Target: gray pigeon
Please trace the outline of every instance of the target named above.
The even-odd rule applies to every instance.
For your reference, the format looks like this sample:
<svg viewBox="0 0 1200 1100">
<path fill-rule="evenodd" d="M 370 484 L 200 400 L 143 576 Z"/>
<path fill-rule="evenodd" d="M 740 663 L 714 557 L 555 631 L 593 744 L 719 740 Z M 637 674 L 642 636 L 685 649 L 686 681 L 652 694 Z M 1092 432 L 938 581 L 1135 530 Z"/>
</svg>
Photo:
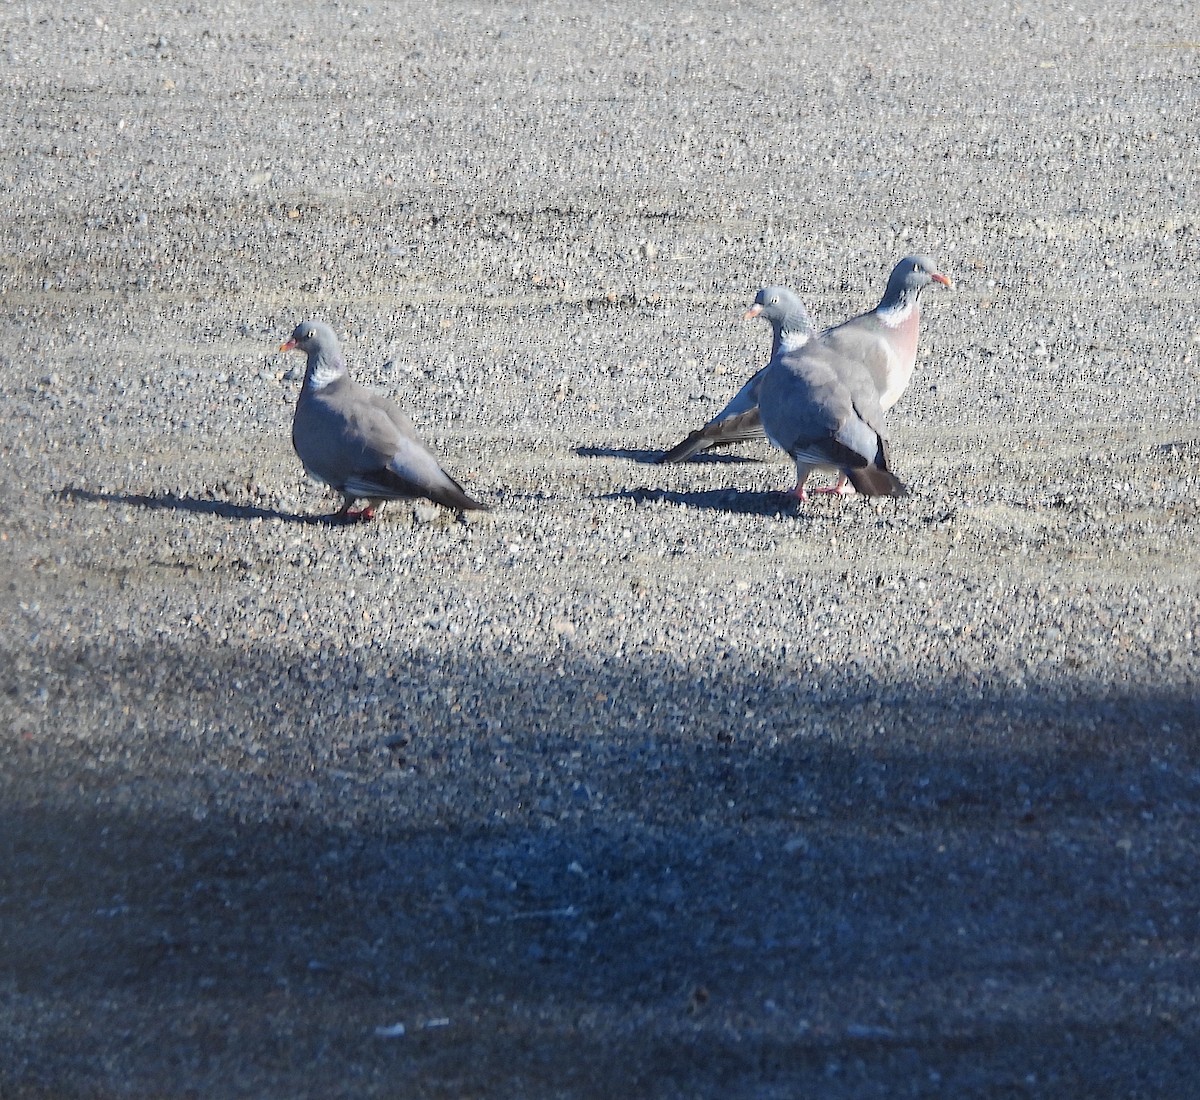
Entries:
<svg viewBox="0 0 1200 1100">
<path fill-rule="evenodd" d="M 720 412 L 701 428 L 692 432 L 682 441 L 657 459 L 658 464 L 681 462 L 710 447 L 764 438 L 757 406 L 757 393 L 765 366 L 751 377 Z M 808 310 L 798 296 L 787 287 L 774 286 L 761 288 L 745 315 L 747 319 L 760 316 L 767 320 L 772 330 L 771 359 L 783 348 L 800 346 L 814 334 L 815 328 Z"/>
<path fill-rule="evenodd" d="M 327 324 L 307 320 L 298 325 L 279 351 L 299 350 L 307 355 L 307 368 L 294 415 L 292 435 L 294 447 L 308 475 L 340 492 L 345 500 L 335 518 L 369 520 L 385 500 L 427 498 L 446 507 L 461 510 L 487 508 L 469 496 L 443 469 L 418 437 L 411 421 L 394 403 L 350 379 L 336 335 Z M 357 512 L 350 509 L 356 498 L 369 501 Z"/>
<path fill-rule="evenodd" d="M 797 483 L 791 493 L 801 501 L 809 500 L 806 481 L 814 469 L 830 469 L 840 473 L 839 485 L 816 492 L 840 492 L 845 479 L 864 495 L 905 495 L 905 488 L 889 469 L 887 442 L 884 435 L 884 416 L 873 378 L 862 364 L 839 354 L 820 340 L 814 340 L 794 350 L 782 350 L 765 369 L 759 391 L 762 425 L 769 440 L 792 457 L 796 465 Z"/>
<path fill-rule="evenodd" d="M 934 261 L 927 256 L 909 255 L 900 260 L 893 269 L 882 299 L 875 309 L 855 317 L 822 333 L 822 340 L 838 354 L 862 363 L 870 374 L 878 392 L 880 405 L 885 412 L 895 405 L 908 387 L 915 367 L 920 323 L 920 295 L 925 288 L 935 284 L 952 289 L 953 282 L 939 271 Z"/>
<path fill-rule="evenodd" d="M 882 299 L 876 307 L 822 333 L 820 338 L 841 354 L 861 362 L 869 372 L 877 389 L 881 408 L 886 412 L 898 401 L 908 387 L 915 367 L 920 315 L 919 300 L 921 292 L 933 283 L 953 289 L 953 282 L 938 270 L 933 260 L 925 256 L 905 256 L 893 269 Z M 706 447 L 762 438 L 761 423 L 754 413 L 755 392 L 762 375 L 761 370 L 712 421 L 658 461 L 680 461 Z M 685 445 L 703 436 L 703 443 L 688 450 Z M 729 411 L 740 398 L 742 403 L 735 417 Z"/>
</svg>

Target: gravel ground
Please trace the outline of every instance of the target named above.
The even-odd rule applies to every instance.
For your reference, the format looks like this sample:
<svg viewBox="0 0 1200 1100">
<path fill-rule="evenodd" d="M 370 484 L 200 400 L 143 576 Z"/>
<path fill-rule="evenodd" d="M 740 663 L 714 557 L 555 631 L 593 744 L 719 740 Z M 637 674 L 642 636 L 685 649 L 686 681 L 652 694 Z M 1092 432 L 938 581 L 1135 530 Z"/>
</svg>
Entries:
<svg viewBox="0 0 1200 1100">
<path fill-rule="evenodd" d="M 0 7 L 0 280 L 0 1096 L 29 1097 L 1184 1097 L 1200 1095 L 1198 468 L 1200 18 L 1193 4 L 882 4 L 600 4 L 94 3 L 78 9 L 29 0 Z M 934 254 L 959 289 L 929 296 L 917 377 L 890 420 L 894 463 L 911 497 L 787 502 L 791 466 L 762 445 L 667 469 L 646 461 L 711 415 L 762 359 L 769 333 L 739 316 L 762 283 L 795 285 L 824 324 L 873 305 L 896 258 L 917 249 Z M 393 503 L 376 523 L 334 528 L 319 519 L 338 502 L 305 479 L 288 441 L 298 362 L 273 350 L 305 316 L 335 325 L 356 376 L 398 398 L 487 515 Z"/>
</svg>

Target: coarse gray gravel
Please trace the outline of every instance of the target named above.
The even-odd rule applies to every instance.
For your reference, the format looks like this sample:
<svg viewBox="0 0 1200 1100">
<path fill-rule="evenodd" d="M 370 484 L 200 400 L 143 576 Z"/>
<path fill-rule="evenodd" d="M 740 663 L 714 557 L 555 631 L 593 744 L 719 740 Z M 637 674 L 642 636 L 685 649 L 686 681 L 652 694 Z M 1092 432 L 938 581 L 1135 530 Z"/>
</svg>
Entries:
<svg viewBox="0 0 1200 1100">
<path fill-rule="evenodd" d="M 1186 1097 L 1200 1095 L 1200 764 L 1198 683 L 1200 246 L 1200 17 L 1194 4 L 739 4 L 93 3 L 82 7 L 29 1 L 0 6 L 0 1097 Z M 791 465 L 762 445 L 669 468 L 647 461 L 712 415 L 761 362 L 769 333 L 739 318 L 761 284 L 796 286 L 823 325 L 875 305 L 894 261 L 912 250 L 932 253 L 959 289 L 928 296 L 914 386 L 889 417 L 893 462 L 910 498 L 786 501 Z M 448 470 L 493 510 L 463 518 L 431 505 L 390 504 L 374 524 L 327 525 L 337 500 L 305 480 L 288 438 L 298 382 L 276 347 L 305 316 L 336 327 L 355 377 L 400 401 Z"/>
</svg>

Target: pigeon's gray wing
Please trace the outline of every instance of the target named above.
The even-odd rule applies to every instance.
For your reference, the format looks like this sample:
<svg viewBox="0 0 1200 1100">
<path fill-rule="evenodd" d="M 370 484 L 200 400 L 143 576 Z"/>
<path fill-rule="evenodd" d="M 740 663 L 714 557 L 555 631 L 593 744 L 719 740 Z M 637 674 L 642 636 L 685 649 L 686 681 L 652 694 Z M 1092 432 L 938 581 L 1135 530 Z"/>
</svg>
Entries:
<svg viewBox="0 0 1200 1100">
<path fill-rule="evenodd" d="M 481 509 L 485 506 L 467 495 L 462 486 L 441 468 L 438 461 L 419 438 L 411 421 L 393 402 L 378 394 L 360 388 L 360 399 L 348 415 L 349 439 L 361 443 L 354 470 L 344 483 L 344 491 L 358 497 L 377 499 L 396 499 L 423 497 L 455 509 Z"/>
<path fill-rule="evenodd" d="M 793 352 L 783 352 L 772 361 L 759 393 L 764 428 L 773 442 L 803 465 L 841 469 L 860 491 L 873 495 L 903 493 L 902 485 L 888 472 L 883 415 L 871 377 L 864 368 L 816 342 Z"/>
<path fill-rule="evenodd" d="M 854 414 L 850 393 L 834 368 L 835 357 L 815 350 L 804 349 L 795 353 L 783 353 L 774 360 L 760 393 L 760 408 L 767 434 L 776 445 L 790 454 L 823 447 L 836 440 L 850 428 L 848 438 L 853 439 Z"/>
</svg>

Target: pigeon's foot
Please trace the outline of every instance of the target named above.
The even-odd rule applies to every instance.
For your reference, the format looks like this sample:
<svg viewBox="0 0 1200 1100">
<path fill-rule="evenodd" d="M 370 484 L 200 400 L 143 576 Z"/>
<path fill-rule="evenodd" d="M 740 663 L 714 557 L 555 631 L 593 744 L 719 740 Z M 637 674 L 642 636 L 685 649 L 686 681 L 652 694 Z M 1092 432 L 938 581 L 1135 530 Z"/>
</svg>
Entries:
<svg viewBox="0 0 1200 1100">
<path fill-rule="evenodd" d="M 375 516 L 375 510 L 373 506 L 369 505 L 355 511 L 347 504 L 330 517 L 330 521 L 334 523 L 353 523 L 371 521 Z"/>
<path fill-rule="evenodd" d="M 842 476 L 835 485 L 818 487 L 815 488 L 811 491 L 816 494 L 835 494 L 841 496 L 855 495 L 856 491 L 847 478 Z"/>
<path fill-rule="evenodd" d="M 798 484 L 786 492 L 785 496 L 789 498 L 794 499 L 801 503 L 805 503 L 809 500 L 809 496 L 808 492 L 803 484 Z"/>
</svg>

